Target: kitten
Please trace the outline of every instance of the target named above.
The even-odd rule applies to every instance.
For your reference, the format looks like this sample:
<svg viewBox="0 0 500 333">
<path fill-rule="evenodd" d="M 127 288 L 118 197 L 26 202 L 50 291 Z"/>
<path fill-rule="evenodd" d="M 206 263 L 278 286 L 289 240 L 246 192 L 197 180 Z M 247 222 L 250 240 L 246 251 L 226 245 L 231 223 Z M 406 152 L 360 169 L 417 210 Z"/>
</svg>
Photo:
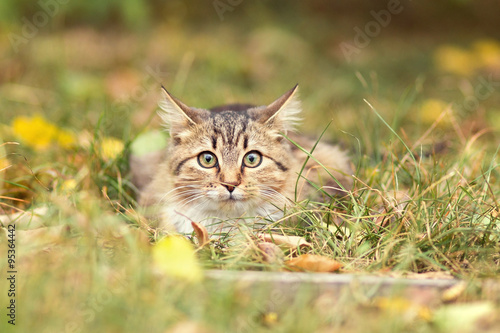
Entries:
<svg viewBox="0 0 500 333">
<path fill-rule="evenodd" d="M 173 226 L 179 233 L 190 233 L 192 229 L 190 221 L 201 223 L 211 232 L 224 231 L 237 223 L 263 223 L 267 220 L 275 221 L 283 217 L 283 208 L 292 206 L 295 199 L 300 200 L 319 192 L 303 178 L 321 186 L 324 191 L 333 195 L 345 195 L 352 185 L 350 162 L 346 154 L 337 147 L 319 142 L 299 179 L 299 174 L 308 155 L 283 136 L 285 135 L 309 152 L 316 142 L 292 132 L 299 121 L 300 103 L 297 97 L 297 85 L 268 106 L 257 106 L 236 104 L 219 107 L 208 110 L 189 107 L 171 95 L 162 86 L 166 99 L 159 103 L 161 117 L 171 134 L 164 158 L 151 182 L 141 194 L 140 205 L 155 207 L 160 218 L 160 226 Z M 316 158 L 324 167 L 320 166 L 315 160 Z M 296 184 L 298 179 L 298 183 L 296 199 Z"/>
</svg>

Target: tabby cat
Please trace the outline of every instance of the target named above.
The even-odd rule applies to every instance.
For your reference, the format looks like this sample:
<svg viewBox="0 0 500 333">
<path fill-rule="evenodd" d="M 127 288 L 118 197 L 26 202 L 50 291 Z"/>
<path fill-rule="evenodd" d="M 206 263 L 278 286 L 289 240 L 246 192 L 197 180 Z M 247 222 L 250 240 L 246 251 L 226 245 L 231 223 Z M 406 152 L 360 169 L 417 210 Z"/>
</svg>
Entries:
<svg viewBox="0 0 500 333">
<path fill-rule="evenodd" d="M 300 176 L 298 176 L 308 156 L 297 145 L 310 152 L 315 142 L 292 132 L 299 121 L 300 103 L 297 97 L 297 85 L 275 101 L 267 106 L 257 106 L 236 104 L 207 109 L 189 107 L 174 97 L 164 88 L 165 99 L 159 103 L 161 116 L 170 133 L 169 143 L 162 161 L 158 166 L 151 182 L 141 194 L 140 204 L 145 207 L 155 207 L 162 227 L 172 226 L 180 233 L 192 232 L 191 220 L 204 225 L 210 232 L 225 231 L 239 223 L 252 224 L 271 220 L 275 221 L 283 217 L 283 209 L 292 205 L 294 200 L 300 200 L 321 193 L 306 180 L 316 183 L 326 192 L 333 195 L 345 195 L 352 185 L 350 163 L 346 153 L 337 147 L 320 142 L 315 148 Z"/>
</svg>

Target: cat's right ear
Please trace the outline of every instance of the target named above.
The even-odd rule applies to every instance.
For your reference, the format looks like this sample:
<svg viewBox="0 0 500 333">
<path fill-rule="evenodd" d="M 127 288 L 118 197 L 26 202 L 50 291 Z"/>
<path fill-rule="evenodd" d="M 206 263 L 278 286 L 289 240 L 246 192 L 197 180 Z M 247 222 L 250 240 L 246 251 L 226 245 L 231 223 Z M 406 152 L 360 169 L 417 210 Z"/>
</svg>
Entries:
<svg viewBox="0 0 500 333">
<path fill-rule="evenodd" d="M 173 96 L 162 86 L 161 87 L 165 97 L 158 105 L 162 109 L 159 113 L 165 125 L 170 131 L 171 135 L 178 133 L 193 125 L 195 125 L 200 122 L 201 110 L 189 107 Z"/>
</svg>

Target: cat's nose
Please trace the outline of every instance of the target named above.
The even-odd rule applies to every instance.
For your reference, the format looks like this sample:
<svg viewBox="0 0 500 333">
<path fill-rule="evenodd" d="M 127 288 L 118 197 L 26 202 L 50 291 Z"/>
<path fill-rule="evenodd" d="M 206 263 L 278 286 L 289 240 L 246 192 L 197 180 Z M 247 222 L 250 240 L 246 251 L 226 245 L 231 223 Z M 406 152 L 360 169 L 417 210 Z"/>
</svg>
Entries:
<svg viewBox="0 0 500 333">
<path fill-rule="evenodd" d="M 222 185 L 231 193 L 233 192 L 236 186 L 240 185 L 240 182 L 226 182 Z"/>
</svg>

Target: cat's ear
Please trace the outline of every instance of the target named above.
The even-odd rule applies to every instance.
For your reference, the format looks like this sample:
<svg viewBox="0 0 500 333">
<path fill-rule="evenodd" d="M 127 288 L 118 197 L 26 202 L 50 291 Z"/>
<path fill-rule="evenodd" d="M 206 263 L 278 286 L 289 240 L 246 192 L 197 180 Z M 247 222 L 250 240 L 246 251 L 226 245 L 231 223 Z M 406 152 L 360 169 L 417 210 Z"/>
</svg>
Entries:
<svg viewBox="0 0 500 333">
<path fill-rule="evenodd" d="M 274 127 L 285 132 L 285 133 L 289 130 L 293 130 L 300 121 L 302 119 L 298 116 L 301 111 L 301 104 L 298 98 L 298 84 L 288 91 L 272 103 L 262 109 L 258 110 L 257 119 L 260 122 Z"/>
<path fill-rule="evenodd" d="M 161 87 L 164 93 L 165 98 L 158 104 L 161 109 L 159 113 L 163 121 L 165 126 L 169 129 L 171 134 L 174 134 L 184 130 L 192 125 L 198 124 L 201 120 L 204 110 L 189 107 L 173 96 L 162 86 Z"/>
</svg>

